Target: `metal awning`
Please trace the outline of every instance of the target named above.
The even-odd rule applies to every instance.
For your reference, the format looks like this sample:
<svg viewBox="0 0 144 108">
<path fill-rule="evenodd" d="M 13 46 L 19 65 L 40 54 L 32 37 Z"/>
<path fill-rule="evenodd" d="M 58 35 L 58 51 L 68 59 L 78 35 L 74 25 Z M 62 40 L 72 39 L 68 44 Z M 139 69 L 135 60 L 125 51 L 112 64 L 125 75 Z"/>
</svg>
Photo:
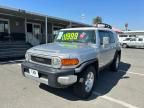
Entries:
<svg viewBox="0 0 144 108">
<path fill-rule="evenodd" d="M 90 25 L 78 22 L 76 22 L 74 21 L 61 18 L 55 17 L 50 16 L 46 15 L 33 12 L 25 11 L 27 10 L 18 9 L 7 7 L 0 6 L 0 14 L 3 15 L 13 16 L 21 18 L 25 18 L 34 20 L 45 21 L 45 17 L 47 17 L 48 22 L 56 23 L 60 24 L 58 23 L 66 25 L 72 24 L 71 25 L 80 27 L 81 26 L 83 27 L 88 26 L 92 26 Z"/>
</svg>

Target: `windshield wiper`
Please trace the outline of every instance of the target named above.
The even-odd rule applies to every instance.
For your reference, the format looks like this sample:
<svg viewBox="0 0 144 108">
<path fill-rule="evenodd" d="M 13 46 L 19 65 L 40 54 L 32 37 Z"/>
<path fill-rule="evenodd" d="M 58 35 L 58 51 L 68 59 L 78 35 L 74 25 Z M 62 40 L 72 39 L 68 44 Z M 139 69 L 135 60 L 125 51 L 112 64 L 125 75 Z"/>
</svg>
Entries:
<svg viewBox="0 0 144 108">
<path fill-rule="evenodd" d="M 72 42 L 84 43 L 85 42 L 79 41 L 81 40 L 77 40 Z"/>
</svg>

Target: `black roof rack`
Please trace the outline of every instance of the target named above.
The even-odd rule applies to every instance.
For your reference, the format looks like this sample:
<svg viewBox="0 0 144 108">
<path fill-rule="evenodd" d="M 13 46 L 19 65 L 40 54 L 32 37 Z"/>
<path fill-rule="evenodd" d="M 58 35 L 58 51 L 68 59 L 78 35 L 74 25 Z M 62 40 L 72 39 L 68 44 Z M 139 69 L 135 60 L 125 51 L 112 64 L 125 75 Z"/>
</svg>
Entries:
<svg viewBox="0 0 144 108">
<path fill-rule="evenodd" d="M 98 28 L 107 28 L 112 29 L 112 26 L 108 24 L 104 23 L 98 23 Z M 95 27 L 96 27 L 96 26 L 95 25 Z"/>
</svg>

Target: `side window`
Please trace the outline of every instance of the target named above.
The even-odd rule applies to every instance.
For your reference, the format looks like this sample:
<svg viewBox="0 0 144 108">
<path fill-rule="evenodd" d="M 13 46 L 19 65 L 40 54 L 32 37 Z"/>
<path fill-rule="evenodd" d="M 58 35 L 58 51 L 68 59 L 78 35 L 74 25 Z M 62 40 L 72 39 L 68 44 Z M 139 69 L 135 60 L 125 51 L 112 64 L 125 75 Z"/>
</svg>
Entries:
<svg viewBox="0 0 144 108">
<path fill-rule="evenodd" d="M 115 38 L 113 33 L 109 31 L 104 31 L 100 30 L 99 33 L 100 39 L 100 43 L 103 44 L 102 41 L 103 43 L 103 37 L 109 37 L 109 43 L 115 43 Z"/>
<path fill-rule="evenodd" d="M 129 37 L 136 37 L 136 35 L 129 35 Z"/>
<path fill-rule="evenodd" d="M 103 42 L 103 37 L 109 37 L 109 33 L 105 32 L 107 31 L 99 30 L 98 34 L 99 32 L 100 43 L 102 46 Z"/>
<path fill-rule="evenodd" d="M 93 35 L 89 37 L 91 37 L 90 42 L 95 43 L 96 43 L 96 36 L 95 31 L 90 32 L 93 33 L 90 35 Z"/>
<path fill-rule="evenodd" d="M 143 41 L 143 39 L 141 38 L 139 38 L 138 41 Z"/>
<path fill-rule="evenodd" d="M 119 35 L 119 37 L 129 37 L 126 35 Z"/>
<path fill-rule="evenodd" d="M 115 43 L 115 38 L 114 33 L 110 32 L 109 33 L 110 43 Z"/>
<path fill-rule="evenodd" d="M 132 39 L 129 41 L 136 41 L 136 39 Z"/>
<path fill-rule="evenodd" d="M 102 31 L 98 31 L 99 35 L 100 43 L 101 46 L 103 43 L 104 32 Z"/>
</svg>

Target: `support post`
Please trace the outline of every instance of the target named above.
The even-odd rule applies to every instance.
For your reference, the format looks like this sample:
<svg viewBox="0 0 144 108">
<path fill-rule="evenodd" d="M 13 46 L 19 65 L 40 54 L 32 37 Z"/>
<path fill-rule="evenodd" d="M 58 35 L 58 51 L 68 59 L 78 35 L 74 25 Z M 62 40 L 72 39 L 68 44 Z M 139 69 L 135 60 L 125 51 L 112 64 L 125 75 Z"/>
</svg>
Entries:
<svg viewBox="0 0 144 108">
<path fill-rule="evenodd" d="M 72 28 L 72 21 L 70 21 L 70 28 Z"/>
<path fill-rule="evenodd" d="M 48 34 L 47 29 L 47 15 L 45 18 L 45 31 L 46 41 L 46 45 L 48 42 L 48 36 L 47 32 Z"/>
<path fill-rule="evenodd" d="M 24 26 L 25 24 L 25 37 L 26 35 L 25 41 L 28 42 L 27 37 L 27 18 L 25 16 Z"/>
</svg>

